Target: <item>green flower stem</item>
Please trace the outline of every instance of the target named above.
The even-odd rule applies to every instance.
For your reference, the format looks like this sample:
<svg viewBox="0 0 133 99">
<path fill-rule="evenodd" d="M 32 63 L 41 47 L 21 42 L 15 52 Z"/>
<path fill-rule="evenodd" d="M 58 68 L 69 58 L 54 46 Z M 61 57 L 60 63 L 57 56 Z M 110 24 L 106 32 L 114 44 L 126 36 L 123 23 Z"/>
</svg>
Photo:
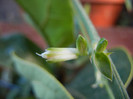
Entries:
<svg viewBox="0 0 133 99">
<path fill-rule="evenodd" d="M 94 49 L 91 48 L 90 40 L 87 38 L 90 36 L 87 35 L 87 31 L 86 31 L 82 22 L 78 16 L 75 18 L 77 18 L 79 23 L 80 29 L 87 41 L 88 47 L 89 47 L 89 51 Z M 102 79 L 104 79 L 104 84 L 105 88 L 107 91 L 109 95 L 110 99 L 115 99 L 115 98 L 111 89 L 110 90 L 110 86 L 108 84 L 107 80 L 105 79 L 102 77 Z M 94 69 L 96 73 L 98 70 L 95 66 Z M 94 63 L 93 62 L 93 64 L 94 64 Z"/>
<path fill-rule="evenodd" d="M 84 25 L 84 27 L 85 27 L 87 32 L 89 36 L 91 41 L 99 41 L 100 39 L 99 34 L 98 36 L 97 32 L 92 24 L 92 23 L 89 19 L 84 10 L 79 1 L 80 0 L 72 0 L 72 2 L 73 6 L 76 11 L 76 12 L 79 16 Z"/>
<path fill-rule="evenodd" d="M 132 0 L 125 0 L 125 5 L 127 9 L 128 12 L 131 12 L 133 7 L 132 6 Z"/>
<path fill-rule="evenodd" d="M 89 38 L 88 40 L 89 37 L 86 30 L 85 29 L 83 24 L 79 17 L 77 15 L 76 19 L 77 18 L 79 23 L 80 29 L 82 33 L 87 41 L 88 49 L 91 49 L 91 46 Z"/>
<path fill-rule="evenodd" d="M 72 4 L 77 15 L 80 20 L 83 24 L 90 39 L 91 43 L 91 45 L 93 45 L 100 40 L 100 38 L 96 30 L 92 24 L 90 20 L 86 14 L 82 6 L 81 7 L 81 2 L 80 4 L 79 0 L 72 0 Z M 116 80 L 117 84 L 119 87 L 119 89 L 121 93 L 123 99 L 129 99 L 129 97 L 122 81 L 116 69 L 116 68 L 111 59 L 110 58 L 111 61 L 113 73 L 114 79 Z M 83 35 L 86 35 L 84 32 Z"/>
</svg>

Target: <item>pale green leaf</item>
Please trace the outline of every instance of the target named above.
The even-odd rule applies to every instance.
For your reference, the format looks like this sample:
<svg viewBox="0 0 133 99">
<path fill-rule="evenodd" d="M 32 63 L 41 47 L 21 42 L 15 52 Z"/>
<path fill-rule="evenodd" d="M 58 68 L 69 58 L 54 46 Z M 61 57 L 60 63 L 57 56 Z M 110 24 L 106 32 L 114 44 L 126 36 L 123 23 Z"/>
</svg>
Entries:
<svg viewBox="0 0 133 99">
<path fill-rule="evenodd" d="M 67 91 L 61 84 L 61 83 L 58 82 L 54 76 L 53 76 L 45 70 L 39 66 L 30 62 L 24 60 L 20 58 L 14 54 L 12 54 L 12 58 L 17 72 L 22 76 L 28 79 L 33 85 L 34 90 L 36 90 L 33 92 L 36 92 L 37 97 L 41 97 L 41 99 L 73 99 L 72 97 Z M 50 97 L 55 97 L 53 98 Z M 42 92 L 43 91 L 45 92 Z M 48 93 L 50 94 L 47 94 Z"/>
<path fill-rule="evenodd" d="M 54 99 L 55 96 L 55 92 L 51 91 L 52 90 L 40 82 L 38 81 L 32 81 L 32 84 L 34 92 L 37 98 L 38 99 Z M 44 93 L 45 93 L 45 94 L 44 95 Z"/>
</svg>

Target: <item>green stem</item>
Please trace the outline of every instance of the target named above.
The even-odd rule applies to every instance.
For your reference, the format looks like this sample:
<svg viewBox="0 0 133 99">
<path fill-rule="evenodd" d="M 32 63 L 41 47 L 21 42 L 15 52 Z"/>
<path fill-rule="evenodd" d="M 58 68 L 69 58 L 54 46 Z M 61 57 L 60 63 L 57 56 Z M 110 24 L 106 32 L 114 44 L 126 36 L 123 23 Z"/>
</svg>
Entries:
<svg viewBox="0 0 133 99">
<path fill-rule="evenodd" d="M 107 91 L 110 97 L 110 99 L 115 99 L 115 98 L 112 91 L 109 86 L 107 81 L 106 80 L 104 84 Z"/>
<path fill-rule="evenodd" d="M 92 45 L 97 42 L 98 42 L 100 38 L 96 30 L 92 24 L 89 18 L 86 14 L 80 2 L 78 1 L 80 0 L 72 0 L 72 4 L 76 13 L 79 18 L 77 19 L 81 19 L 80 20 L 83 24 L 90 39 L 91 43 L 91 45 Z M 125 99 L 129 99 L 129 97 L 122 81 L 116 69 L 114 64 L 113 63 L 111 59 L 110 58 L 111 61 L 113 73 L 114 79 L 116 80 L 117 86 L 118 86 L 121 93 L 122 98 Z M 84 32 L 83 35 L 86 35 Z M 109 86 L 108 84 L 107 86 Z M 109 91 L 108 89 L 107 91 Z"/>
<path fill-rule="evenodd" d="M 97 32 L 94 27 L 92 23 L 89 19 L 84 10 L 79 1 L 80 0 L 72 0 L 73 5 L 75 10 L 79 16 L 84 25 L 84 27 L 85 27 L 88 34 L 90 38 L 91 42 L 94 41 L 96 41 L 97 42 L 100 38 L 98 34 L 97 33 Z"/>
<path fill-rule="evenodd" d="M 122 97 L 123 95 L 123 99 L 129 99 L 128 93 L 127 92 L 121 79 L 116 69 L 116 68 L 111 59 L 110 58 L 112 65 L 112 67 L 114 78 L 115 79 L 120 90 L 121 92 Z"/>
</svg>

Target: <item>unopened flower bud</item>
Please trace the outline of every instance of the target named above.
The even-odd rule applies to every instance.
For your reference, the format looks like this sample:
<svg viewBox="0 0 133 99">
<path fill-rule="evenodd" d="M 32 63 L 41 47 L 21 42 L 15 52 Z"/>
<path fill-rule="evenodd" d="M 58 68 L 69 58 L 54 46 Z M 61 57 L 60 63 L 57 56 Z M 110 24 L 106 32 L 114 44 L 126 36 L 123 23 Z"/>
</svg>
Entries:
<svg viewBox="0 0 133 99">
<path fill-rule="evenodd" d="M 79 35 L 76 42 L 76 47 L 78 50 L 80 55 L 87 55 L 88 53 L 87 46 L 87 42 L 84 37 L 83 37 L 80 35 Z"/>
<path fill-rule="evenodd" d="M 38 53 L 36 54 L 46 59 L 48 60 L 46 61 L 53 62 L 58 62 L 70 60 L 78 58 L 78 52 L 76 48 L 49 48 L 45 50 L 47 51 L 43 52 L 45 53 L 39 54 Z"/>
<path fill-rule="evenodd" d="M 108 44 L 108 41 L 106 39 L 102 38 L 101 38 L 97 45 L 96 50 L 96 52 L 103 52 L 106 48 Z"/>
</svg>

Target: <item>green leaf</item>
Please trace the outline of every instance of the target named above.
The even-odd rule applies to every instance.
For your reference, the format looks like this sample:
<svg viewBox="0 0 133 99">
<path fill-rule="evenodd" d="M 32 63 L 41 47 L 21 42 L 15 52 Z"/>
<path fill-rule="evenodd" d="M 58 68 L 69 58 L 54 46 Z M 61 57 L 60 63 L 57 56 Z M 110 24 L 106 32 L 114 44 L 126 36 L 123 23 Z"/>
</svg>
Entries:
<svg viewBox="0 0 133 99">
<path fill-rule="evenodd" d="M 106 90 L 105 91 L 105 87 L 102 88 L 100 87 L 93 88 L 92 86 L 95 82 L 95 77 L 94 72 L 95 72 L 93 67 L 91 63 L 87 63 L 89 64 L 83 68 L 76 76 L 67 86 L 68 89 L 74 97 L 74 98 L 79 99 L 104 99 L 106 96 L 106 99 L 109 99 L 109 96 Z M 114 49 L 110 50 L 110 52 L 114 52 L 114 54 L 111 54 L 111 57 L 117 69 L 124 84 L 126 84 L 126 88 L 127 87 L 127 83 L 129 84 L 131 82 L 132 78 L 132 65 L 130 59 L 131 61 L 131 57 L 127 51 L 126 51 L 122 48 L 116 48 L 118 49 Z M 120 87 L 119 89 L 118 87 L 115 82 L 116 82 L 113 78 L 112 82 L 108 81 L 111 89 L 112 89 L 112 91 L 116 99 L 122 99 L 120 91 Z"/>
<path fill-rule="evenodd" d="M 41 31 L 42 36 L 46 39 L 49 45 L 53 47 L 66 46 L 72 43 L 74 39 L 73 32 L 74 32 L 73 29 L 74 28 L 73 21 L 72 6 L 71 8 L 70 0 L 64 0 L 66 1 L 58 0 L 24 0 L 16 0 L 20 5 L 29 15 L 33 21 L 33 22 L 39 31 Z"/>
<path fill-rule="evenodd" d="M 83 37 L 80 35 L 79 35 L 76 42 L 76 47 L 78 50 L 81 56 L 82 55 L 87 55 L 88 53 L 87 46 L 87 42 L 84 37 Z"/>
<path fill-rule="evenodd" d="M 103 52 L 106 48 L 108 44 L 108 41 L 106 39 L 102 38 L 101 38 L 97 45 L 96 52 Z"/>
<path fill-rule="evenodd" d="M 72 94 L 75 99 L 104 99 L 106 96 L 106 99 L 110 99 L 109 98 L 108 94 L 104 88 L 103 86 L 103 88 L 99 87 L 94 88 L 92 87 L 94 83 L 95 85 L 95 74 L 94 76 L 95 72 L 94 74 L 95 71 L 91 63 L 88 63 L 76 76 L 67 86 L 67 88 L 71 94 Z"/>
<path fill-rule="evenodd" d="M 56 79 L 56 78 L 46 71 L 46 70 L 35 64 L 24 60 L 20 58 L 14 54 L 12 54 L 12 58 L 16 69 L 19 74 L 24 77 L 28 79 L 32 83 L 34 91 L 37 97 L 37 98 L 42 99 L 73 99 L 72 97 L 67 91 Z"/>
<path fill-rule="evenodd" d="M 32 81 L 32 83 L 33 89 L 35 94 L 38 99 L 54 99 L 55 95 L 55 92 L 54 91 L 50 91 L 52 90 L 46 86 L 42 83 L 38 81 Z M 45 93 L 45 94 L 44 95 L 44 93 Z"/>
<path fill-rule="evenodd" d="M 97 53 L 96 51 L 94 58 L 94 63 L 101 73 L 110 80 L 112 80 L 112 70 L 110 61 L 108 57 L 105 53 Z"/>
</svg>

